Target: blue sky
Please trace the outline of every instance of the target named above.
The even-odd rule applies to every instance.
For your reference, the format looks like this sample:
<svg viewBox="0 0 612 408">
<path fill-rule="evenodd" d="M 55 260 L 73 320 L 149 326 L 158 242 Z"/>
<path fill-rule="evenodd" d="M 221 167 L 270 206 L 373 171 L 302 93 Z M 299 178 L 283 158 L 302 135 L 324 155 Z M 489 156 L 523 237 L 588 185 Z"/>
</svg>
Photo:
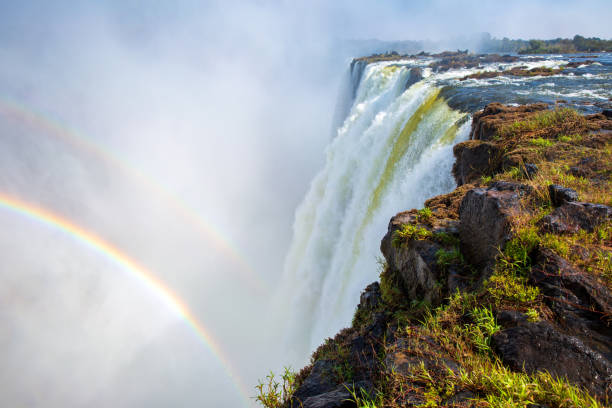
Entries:
<svg viewBox="0 0 612 408">
<path fill-rule="evenodd" d="M 179 25 L 186 20 L 214 26 L 218 31 L 214 35 L 241 32 L 235 23 L 250 25 L 247 29 L 265 30 L 274 24 L 287 24 L 297 31 L 319 30 L 332 37 L 347 38 L 375 38 L 391 40 L 412 39 L 444 39 L 450 36 L 465 35 L 486 31 L 497 37 L 526 38 L 541 38 L 570 37 L 577 33 L 605 38 L 612 38 L 612 13 L 609 0 L 574 1 L 564 0 L 549 0 L 535 1 L 517 0 L 507 3 L 496 1 L 450 1 L 440 0 L 426 1 L 398 0 L 376 1 L 355 0 L 325 1 L 317 0 L 307 1 L 139 1 L 110 1 L 97 3 L 82 1 L 55 1 L 3 2 L 0 6 L 0 35 L 5 40 L 41 40 L 65 26 L 80 21 L 104 21 L 130 37 L 153 35 L 164 27 Z"/>
</svg>

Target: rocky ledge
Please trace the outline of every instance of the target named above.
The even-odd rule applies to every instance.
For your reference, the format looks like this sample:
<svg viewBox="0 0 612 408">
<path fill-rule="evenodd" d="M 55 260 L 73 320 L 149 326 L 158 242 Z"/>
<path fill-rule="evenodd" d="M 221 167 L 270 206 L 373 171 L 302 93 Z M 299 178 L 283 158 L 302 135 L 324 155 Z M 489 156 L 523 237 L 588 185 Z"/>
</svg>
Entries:
<svg viewBox="0 0 612 408">
<path fill-rule="evenodd" d="M 452 407 L 610 407 L 612 394 L 612 123 L 608 114 L 583 116 L 569 109 L 551 110 L 542 104 L 513 107 L 492 103 L 473 116 L 471 139 L 454 147 L 456 162 L 453 170 L 458 186 L 453 192 L 427 200 L 423 209 L 405 211 L 392 217 L 380 247 L 386 261 L 380 272 L 380 282 L 371 283 L 363 292 L 351 326 L 325 342 L 312 356 L 311 364 L 296 375 L 285 376 L 285 390 L 275 402 L 263 405 L 307 408 L 447 406 Z"/>
</svg>

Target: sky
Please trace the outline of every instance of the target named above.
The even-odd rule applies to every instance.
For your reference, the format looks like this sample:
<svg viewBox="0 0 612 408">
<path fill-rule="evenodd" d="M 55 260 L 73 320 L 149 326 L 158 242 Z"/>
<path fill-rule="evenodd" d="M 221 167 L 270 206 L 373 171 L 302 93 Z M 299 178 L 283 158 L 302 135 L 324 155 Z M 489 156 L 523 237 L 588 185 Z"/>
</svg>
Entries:
<svg viewBox="0 0 612 408">
<path fill-rule="evenodd" d="M 215 338 L 221 354 L 209 345 L 147 280 L 83 240 L 42 221 L 5 208 L 0 209 L 0 314 L 0 357 L 0 405 L 57 406 L 245 406 L 231 373 L 239 375 L 252 393 L 256 379 L 283 365 L 280 328 L 268 325 L 268 304 L 281 278 L 285 253 L 291 240 L 294 211 L 323 162 L 340 84 L 356 48 L 344 48 L 347 40 L 363 39 L 452 41 L 487 31 L 496 37 L 523 38 L 571 37 L 575 34 L 612 38 L 612 13 L 607 1 L 515 1 L 502 6 L 498 2 L 400 1 L 124 1 L 36 1 L 2 2 L 0 8 L 0 193 L 58 215 L 108 243 L 139 264 L 166 287 Z"/>
</svg>

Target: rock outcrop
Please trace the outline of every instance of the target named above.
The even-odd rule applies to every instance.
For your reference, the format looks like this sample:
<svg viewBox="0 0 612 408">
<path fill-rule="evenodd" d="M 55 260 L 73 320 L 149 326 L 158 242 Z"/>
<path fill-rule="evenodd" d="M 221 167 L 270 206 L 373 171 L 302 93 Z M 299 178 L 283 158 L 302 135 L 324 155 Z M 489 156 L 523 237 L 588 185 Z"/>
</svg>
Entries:
<svg viewBox="0 0 612 408">
<path fill-rule="evenodd" d="M 501 357 L 503 362 L 514 370 L 532 373 L 545 370 L 558 377 L 566 378 L 574 383 L 589 389 L 593 393 L 599 395 L 605 395 L 612 392 L 612 365 L 604 356 L 588 347 L 581 341 L 575 337 L 566 335 L 558 331 L 549 323 L 542 321 L 537 323 L 529 322 L 510 328 L 495 333 L 492 338 L 493 349 Z"/>
<path fill-rule="evenodd" d="M 495 187 L 484 189 L 478 188 L 468 191 L 461 203 L 459 214 L 460 219 L 459 228 L 461 247 L 461 251 L 470 263 L 480 268 L 487 268 L 494 264 L 497 257 L 511 237 L 511 219 L 520 213 L 520 207 L 521 185 L 503 184 L 499 189 Z"/>
<path fill-rule="evenodd" d="M 546 105 L 508 106 L 493 103 L 474 115 L 471 140 L 455 146 L 454 175 L 459 186 L 453 192 L 426 200 L 426 209 L 404 211 L 391 218 L 380 248 L 385 260 L 380 283 L 372 283 L 363 291 L 351 327 L 340 332 L 313 353 L 312 365 L 301 371 L 299 385 L 292 398 L 295 407 L 356 407 L 351 389 L 383 400 L 383 406 L 441 406 L 470 407 L 487 400 L 505 401 L 494 381 L 504 381 L 504 391 L 529 407 L 560 407 L 568 401 L 566 391 L 583 402 L 593 397 L 607 407 L 612 400 L 612 207 L 612 131 L 612 123 L 605 114 L 582 116 L 564 110 L 545 126 L 508 126 L 545 113 Z M 514 390 L 512 370 L 530 376 Z M 450 65 L 465 59 L 463 54 L 448 55 Z M 532 138 L 547 138 L 551 143 L 528 143 Z M 563 137 L 568 129 L 577 132 L 578 137 Z M 574 179 L 568 176 L 579 171 L 583 179 Z M 552 378 L 560 382 L 552 389 Z"/>
</svg>

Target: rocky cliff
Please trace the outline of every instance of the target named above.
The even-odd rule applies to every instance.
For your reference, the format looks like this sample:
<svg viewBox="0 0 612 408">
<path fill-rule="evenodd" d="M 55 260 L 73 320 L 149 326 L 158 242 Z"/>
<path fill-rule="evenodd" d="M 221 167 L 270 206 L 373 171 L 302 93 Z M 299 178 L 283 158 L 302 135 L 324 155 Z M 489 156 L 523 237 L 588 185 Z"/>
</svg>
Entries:
<svg viewBox="0 0 612 408">
<path fill-rule="evenodd" d="M 285 393 L 279 393 L 275 403 L 258 398 L 265 406 L 324 407 L 490 406 L 573 407 L 606 407 L 612 400 L 612 122 L 609 111 L 585 117 L 569 109 L 550 109 L 543 104 L 512 107 L 492 103 L 473 117 L 471 140 L 455 145 L 453 174 L 459 186 L 450 194 L 430 198 L 423 209 L 406 211 L 392 217 L 380 247 L 385 260 L 378 281 L 364 289 L 351 326 L 329 339 L 312 355 L 311 364 L 296 375 L 285 375 Z"/>
</svg>

